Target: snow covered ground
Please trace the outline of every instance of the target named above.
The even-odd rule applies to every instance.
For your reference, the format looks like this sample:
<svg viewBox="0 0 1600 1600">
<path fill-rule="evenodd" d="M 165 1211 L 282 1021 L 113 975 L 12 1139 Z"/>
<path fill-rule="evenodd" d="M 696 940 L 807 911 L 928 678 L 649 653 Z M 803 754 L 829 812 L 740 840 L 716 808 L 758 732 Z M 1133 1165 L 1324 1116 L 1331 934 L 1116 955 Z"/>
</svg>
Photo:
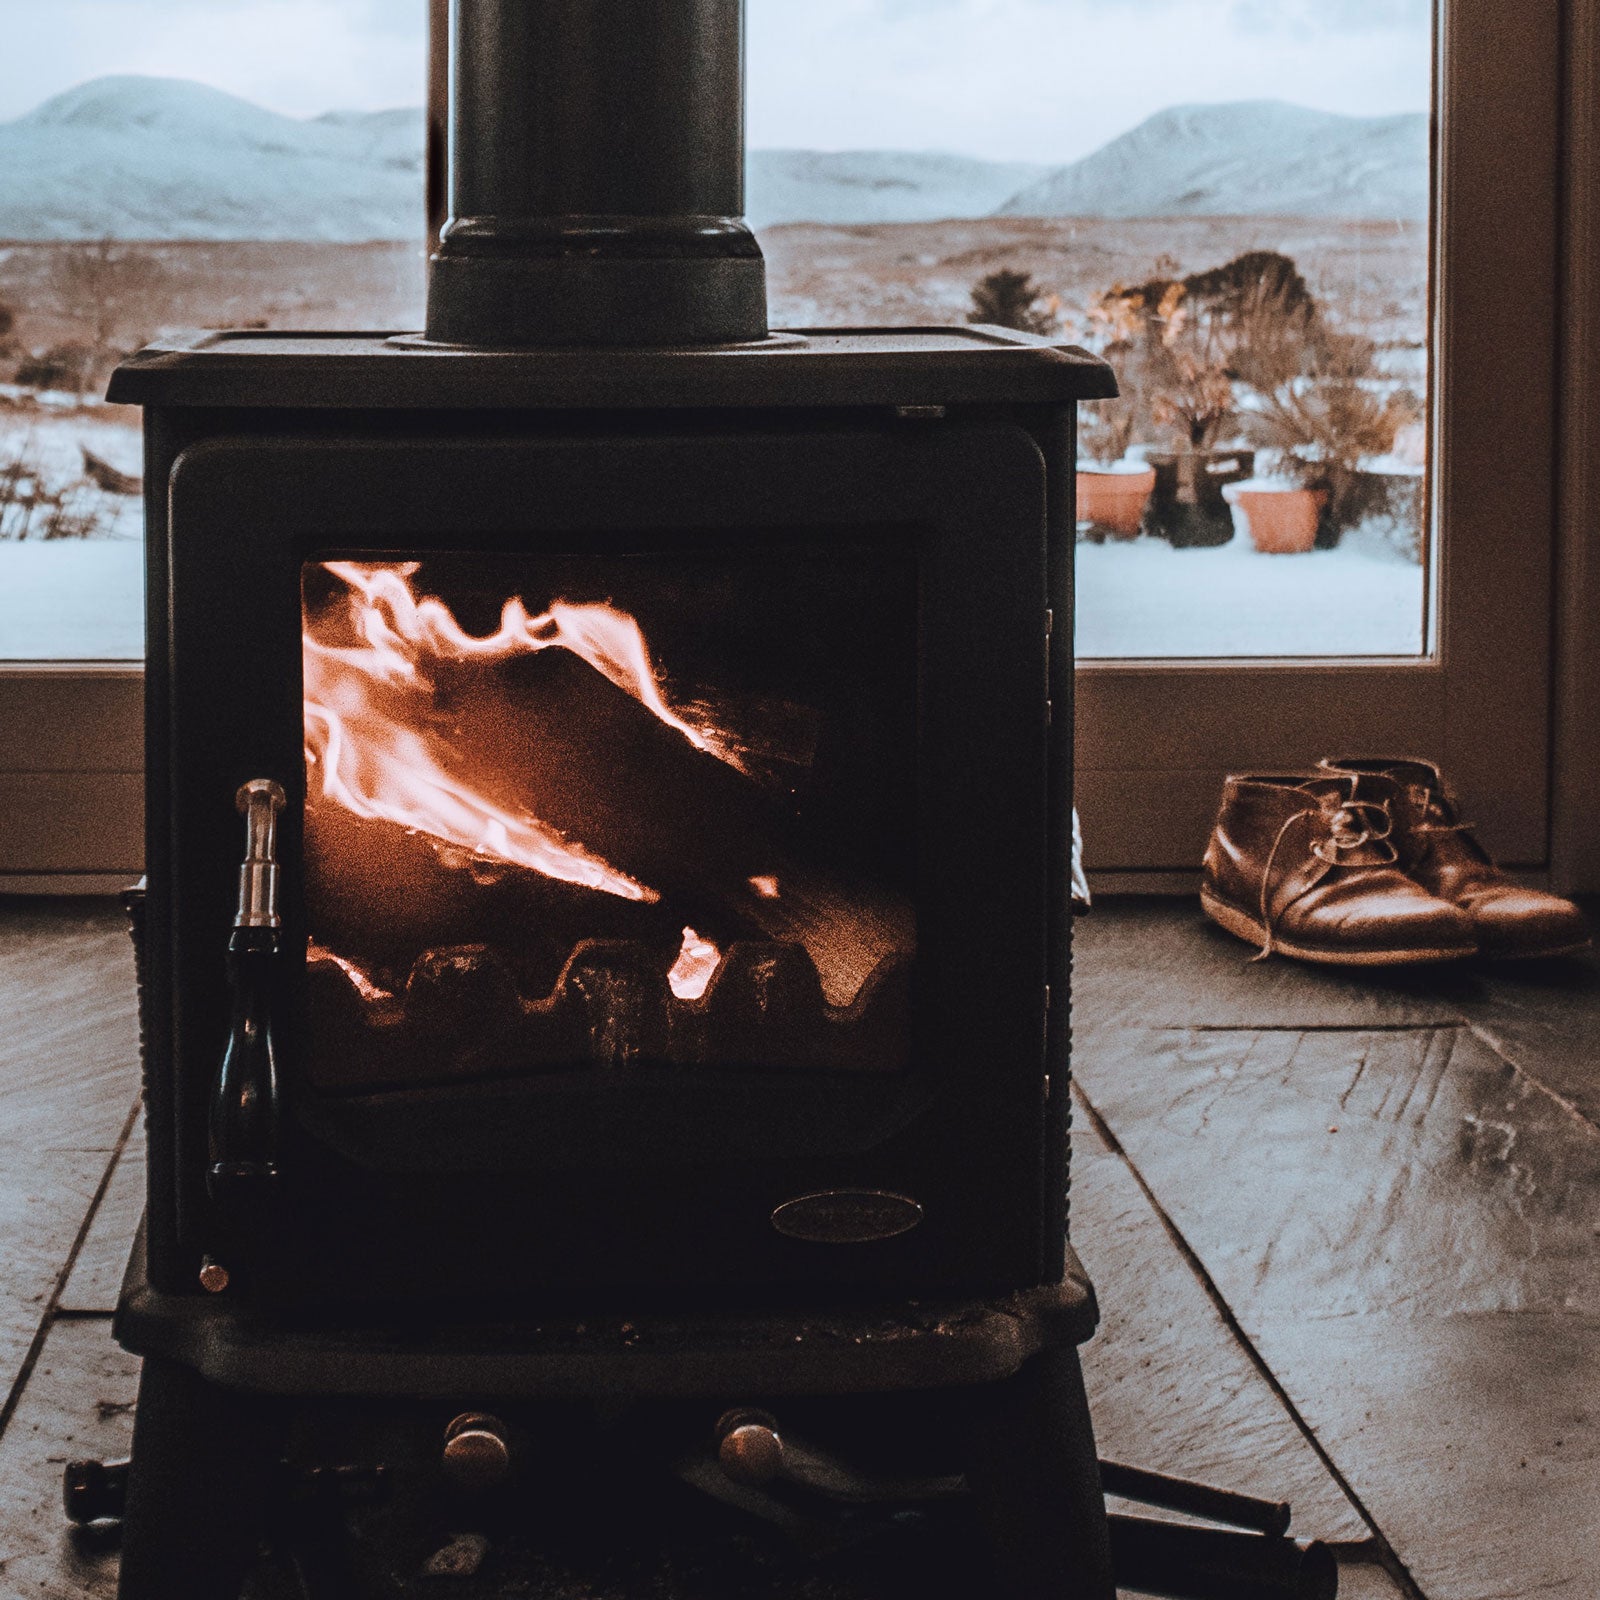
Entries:
<svg viewBox="0 0 1600 1600">
<path fill-rule="evenodd" d="M 1215 549 L 1177 550 L 1145 538 L 1134 543 L 1078 547 L 1077 651 L 1080 657 L 1372 656 L 1411 655 L 1422 650 L 1423 580 L 1419 567 L 1353 548 L 1291 556 L 1262 556 L 1239 542 Z M 143 650 L 141 544 L 134 539 L 0 543 L 0 659 L 139 659 Z"/>
<path fill-rule="evenodd" d="M 86 539 L 0 539 L 0 660 L 137 660 L 143 657 L 143 580 L 142 501 L 137 495 L 111 494 L 80 484 L 75 503 L 91 506 L 100 519 L 100 536 Z M 140 430 L 114 414 L 103 415 L 68 396 L 37 396 L 0 385 L 0 469 L 21 456 L 50 488 L 77 482 L 82 476 L 84 447 L 120 471 L 137 477 L 141 469 Z"/>
<path fill-rule="evenodd" d="M 0 542 L 0 660 L 139 660 L 143 658 L 143 545 L 139 540 L 110 539 L 39 542 Z"/>
<path fill-rule="evenodd" d="M 1077 652 L 1081 658 L 1203 658 L 1241 656 L 1390 656 L 1418 654 L 1423 648 L 1424 572 L 1359 529 L 1334 550 L 1295 555 L 1258 555 L 1242 536 L 1219 548 L 1175 550 L 1158 540 L 1078 545 Z M 72 659 L 135 660 L 143 656 L 141 506 L 137 497 L 106 495 L 104 537 L 84 540 L 0 540 L 0 660 Z M 82 445 L 127 473 L 140 471 L 139 432 L 119 419 L 61 405 L 20 413 L 0 411 L 0 457 L 26 436 L 28 453 L 56 477 L 80 473 Z"/>
<path fill-rule="evenodd" d="M 1077 546 L 1076 651 L 1079 658 L 1193 658 L 1287 656 L 1396 656 L 1420 654 L 1423 648 L 1424 569 L 1390 552 L 1378 540 L 1362 540 L 1359 529 L 1333 550 L 1287 555 L 1260 555 L 1241 534 L 1225 546 L 1179 550 L 1157 539 Z"/>
</svg>

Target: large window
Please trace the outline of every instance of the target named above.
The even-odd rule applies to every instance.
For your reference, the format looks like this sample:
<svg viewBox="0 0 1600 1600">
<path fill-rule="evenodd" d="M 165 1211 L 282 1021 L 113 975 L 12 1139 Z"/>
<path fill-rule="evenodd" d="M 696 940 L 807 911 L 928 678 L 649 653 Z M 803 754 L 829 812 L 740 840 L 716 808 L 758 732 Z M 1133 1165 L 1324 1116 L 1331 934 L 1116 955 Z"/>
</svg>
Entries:
<svg viewBox="0 0 1600 1600">
<path fill-rule="evenodd" d="M 767 251 L 775 324 L 1001 321 L 1091 345 L 1119 367 L 1125 395 L 1084 417 L 1078 546 L 1079 784 L 1093 858 L 1107 868 L 1180 867 L 1192 861 L 1221 769 L 1302 760 L 1333 747 L 1400 747 L 1450 759 L 1502 855 L 1538 861 L 1544 841 L 1559 47 L 1558 0 L 1530 0 L 1510 23 L 1490 0 L 1280 0 L 749 0 L 749 212 Z M 0 835 L 0 874 L 137 865 L 133 825 L 115 849 L 80 843 L 92 802 L 66 800 L 85 769 L 134 788 L 141 616 L 138 420 L 97 400 L 119 354 L 179 325 L 415 326 L 421 317 L 426 0 L 130 0 L 115 9 L 65 0 L 29 14 L 0 78 L 0 469 L 0 662 L 0 727 L 17 734 L 0 756 L 0 804 L 55 818 Z"/>
</svg>

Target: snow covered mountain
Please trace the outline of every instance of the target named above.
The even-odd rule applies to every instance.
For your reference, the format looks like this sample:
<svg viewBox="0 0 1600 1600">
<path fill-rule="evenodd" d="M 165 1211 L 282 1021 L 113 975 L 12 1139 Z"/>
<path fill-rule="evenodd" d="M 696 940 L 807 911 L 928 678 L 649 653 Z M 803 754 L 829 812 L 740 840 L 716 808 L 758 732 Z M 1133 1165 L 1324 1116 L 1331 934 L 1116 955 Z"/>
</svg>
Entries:
<svg viewBox="0 0 1600 1600">
<path fill-rule="evenodd" d="M 421 234 L 423 121 L 420 111 L 341 114 L 305 121 L 285 117 L 218 90 L 184 80 L 109 76 L 70 89 L 0 129 L 0 237 L 25 239 L 89 237 L 359 241 Z"/>
<path fill-rule="evenodd" d="M 355 241 L 417 238 L 421 231 L 424 135 L 421 111 L 335 112 L 305 120 L 286 117 L 205 85 L 176 79 L 109 76 L 70 89 L 0 129 L 0 238 L 41 239 L 90 237 Z M 1165 110 L 1080 162 L 1057 169 L 926 152 L 755 150 L 748 156 L 748 215 L 757 228 L 795 220 L 845 224 L 968 218 L 992 214 L 1124 216 L 1249 213 L 1388 217 L 1425 215 L 1427 200 L 1427 130 L 1424 116 L 1353 119 L 1271 101 Z"/>
<path fill-rule="evenodd" d="M 1274 100 L 1179 106 L 1162 111 L 1081 160 L 1062 167 L 1011 197 L 1000 209 L 1006 215 L 1136 217 L 1179 215 L 1270 215 L 1389 219 L 1426 217 L 1429 200 L 1428 119 L 1422 112 L 1369 118 L 1317 111 Z"/>
<path fill-rule="evenodd" d="M 420 229 L 424 131 L 421 111 L 333 112 L 308 121 L 285 117 L 204 85 L 175 79 L 110 77 L 79 85 L 0 129 L 0 238 L 97 237 L 244 238 L 349 241 L 414 237 Z M 858 223 L 983 216 L 1049 169 L 1043 164 L 999 163 L 935 153 L 752 151 L 749 160 L 749 216 L 756 227 L 797 220 Z"/>
<path fill-rule="evenodd" d="M 842 224 L 921 221 L 987 216 L 1020 189 L 1050 171 L 1045 164 L 995 162 L 934 152 L 880 151 L 822 152 L 803 150 L 751 150 L 747 164 L 747 216 L 754 228 L 799 221 Z"/>
</svg>

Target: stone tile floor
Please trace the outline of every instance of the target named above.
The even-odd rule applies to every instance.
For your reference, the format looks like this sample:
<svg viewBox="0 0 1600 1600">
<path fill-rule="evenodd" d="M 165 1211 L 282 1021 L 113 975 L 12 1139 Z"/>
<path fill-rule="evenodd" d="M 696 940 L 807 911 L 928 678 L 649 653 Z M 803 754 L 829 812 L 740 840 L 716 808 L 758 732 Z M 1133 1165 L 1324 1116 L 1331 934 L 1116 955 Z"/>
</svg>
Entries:
<svg viewBox="0 0 1600 1600">
<path fill-rule="evenodd" d="M 1600 1583 L 1600 969 L 1592 959 L 1519 970 L 1470 967 L 1357 979 L 1284 961 L 1246 966 L 1247 950 L 1206 924 L 1187 901 L 1107 901 L 1078 927 L 1074 1238 L 1099 1286 L 1105 1320 L 1084 1356 L 1102 1455 L 1294 1502 L 1296 1533 L 1335 1544 L 1345 1600 L 1504 1600 L 1523 1594 L 1593 1600 Z M 0 1572 L 0 1600 L 114 1594 L 115 1545 L 69 1536 L 59 1513 L 59 1466 L 70 1455 L 125 1453 L 138 1366 L 109 1339 L 109 1314 L 140 1203 L 143 1165 L 131 959 L 117 909 L 102 902 L 0 901 Z M 536 1562 L 507 1593 L 561 1600 L 748 1594 L 736 1565 L 750 1554 L 732 1544 L 699 1562 L 635 1563 L 636 1580 Z M 863 1572 L 821 1571 L 767 1550 L 758 1593 L 812 1597 L 890 1594 Z"/>
</svg>

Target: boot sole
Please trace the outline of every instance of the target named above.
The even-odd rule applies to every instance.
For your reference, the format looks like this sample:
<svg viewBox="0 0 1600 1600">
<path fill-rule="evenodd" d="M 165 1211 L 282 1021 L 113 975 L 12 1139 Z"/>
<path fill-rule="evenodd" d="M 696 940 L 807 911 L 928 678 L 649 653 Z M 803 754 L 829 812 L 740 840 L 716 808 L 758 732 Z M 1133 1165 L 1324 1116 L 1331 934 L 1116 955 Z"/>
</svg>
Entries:
<svg viewBox="0 0 1600 1600">
<path fill-rule="evenodd" d="M 1270 941 L 1274 953 L 1312 963 L 1354 966 L 1420 964 L 1464 959 L 1477 953 L 1476 946 L 1430 948 L 1424 947 L 1366 950 L 1330 950 L 1303 946 L 1275 934 Z M 1260 923 L 1202 888 L 1200 897 L 1203 910 L 1216 923 L 1235 936 L 1262 949 L 1268 945 L 1267 929 Z"/>
<path fill-rule="evenodd" d="M 1579 942 L 1524 951 L 1507 951 L 1480 948 L 1479 953 L 1484 959 L 1498 962 L 1551 959 L 1581 954 L 1593 949 L 1593 939 L 1586 939 Z"/>
</svg>

